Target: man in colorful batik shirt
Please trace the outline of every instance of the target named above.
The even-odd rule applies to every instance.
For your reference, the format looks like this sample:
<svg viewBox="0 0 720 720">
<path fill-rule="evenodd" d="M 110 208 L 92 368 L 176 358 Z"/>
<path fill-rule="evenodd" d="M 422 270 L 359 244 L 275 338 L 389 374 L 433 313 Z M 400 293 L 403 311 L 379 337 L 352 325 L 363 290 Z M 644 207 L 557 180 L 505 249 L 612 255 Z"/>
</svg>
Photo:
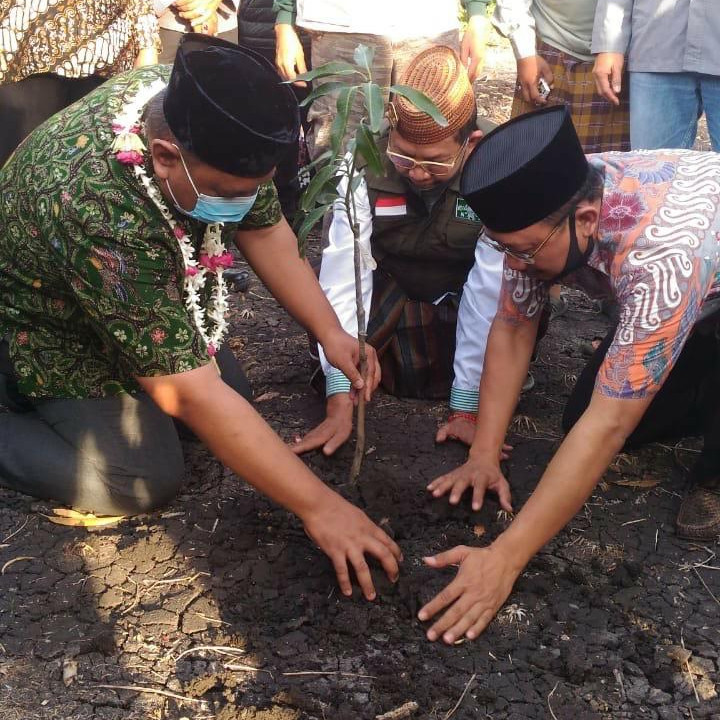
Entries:
<svg viewBox="0 0 720 720">
<path fill-rule="evenodd" d="M 355 388 L 368 393 L 377 382 L 377 362 L 373 353 L 365 384 L 359 374 L 357 340 L 343 331 L 308 264 L 299 257 L 296 238 L 283 220 L 271 178 L 278 160 L 298 142 L 298 105 L 269 62 L 254 52 L 208 36 L 188 34 L 183 38 L 173 69 L 158 65 L 121 75 L 62 112 L 33 134 L 0 173 L 0 402 L 15 412 L 0 414 L 0 484 L 103 516 L 145 512 L 170 500 L 180 489 L 184 473 L 182 453 L 173 418 L 188 427 L 231 469 L 301 518 L 310 537 L 331 557 L 343 592 L 350 595 L 349 565 L 354 566 L 366 598 L 375 595 L 364 552 L 377 556 L 390 576 L 397 576 L 400 551 L 393 541 L 359 510 L 328 488 L 295 457 L 248 403 L 249 388 L 228 350 L 223 350 L 226 296 L 221 273 L 233 261 L 226 244 L 232 239 L 263 281 L 294 317 L 318 337 L 329 357 L 352 377 Z"/>
<path fill-rule="evenodd" d="M 482 225 L 459 193 L 460 172 L 466 157 L 484 133 L 478 127 L 475 99 L 467 73 L 456 53 L 449 47 L 439 46 L 422 51 L 411 61 L 401 81 L 431 98 L 444 112 L 449 124 L 444 128 L 403 98 L 395 97 L 387 112 L 392 126 L 381 142 L 385 173 L 381 176 L 364 167 L 364 176 L 355 192 L 363 257 L 361 279 L 368 343 L 376 349 L 381 363 L 383 388 L 395 396 L 443 400 L 450 396 L 450 418 L 439 439 L 454 437 L 464 429 L 469 443 L 473 429 L 467 409 L 474 414 L 487 334 L 497 306 L 502 268 L 502 257 L 477 241 Z M 319 275 L 321 286 L 347 332 L 357 334 L 353 253 L 354 240 L 344 207 L 339 203 L 333 213 Z M 298 454 L 321 446 L 325 454 L 331 454 L 351 435 L 353 408 L 351 381 L 329 362 L 320 348 L 319 355 L 325 377 L 326 419 L 292 447 Z M 475 276 L 476 293 L 471 306 L 460 296 L 470 270 Z M 481 124 L 487 131 L 495 126 L 484 119 Z"/>
<path fill-rule="evenodd" d="M 708 540 L 720 534 L 720 160 L 715 153 L 664 150 L 642 153 L 611 153 L 585 157 L 566 109 L 556 106 L 515 118 L 480 143 L 465 165 L 460 190 L 486 226 L 483 240 L 506 255 L 500 302 L 488 339 L 475 435 L 466 464 L 428 485 L 435 497 L 448 493 L 453 504 L 471 487 L 475 509 L 489 488 L 509 502 L 510 489 L 497 460 L 531 354 L 539 317 L 550 282 L 569 276 L 582 286 L 604 277 L 620 307 L 620 320 L 582 372 L 563 416 L 567 434 L 527 503 L 489 548 L 457 547 L 429 560 L 431 566 L 460 565 L 456 579 L 419 612 L 424 621 L 450 606 L 428 631 L 428 637 L 452 643 L 461 636 L 476 638 L 504 602 L 525 565 L 581 508 L 616 454 L 625 447 L 690 434 L 704 435 L 704 446 L 693 472 L 695 488 L 682 502 L 676 523 L 680 536 Z"/>
</svg>

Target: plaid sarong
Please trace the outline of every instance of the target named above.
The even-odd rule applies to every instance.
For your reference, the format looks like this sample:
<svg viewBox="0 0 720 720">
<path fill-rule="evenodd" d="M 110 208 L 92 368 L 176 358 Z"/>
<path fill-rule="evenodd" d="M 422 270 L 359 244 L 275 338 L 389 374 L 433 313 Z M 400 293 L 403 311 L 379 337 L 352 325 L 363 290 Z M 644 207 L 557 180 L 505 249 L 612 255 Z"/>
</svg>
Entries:
<svg viewBox="0 0 720 720">
<path fill-rule="evenodd" d="M 593 63 L 581 60 L 538 40 L 537 53 L 549 63 L 554 76 L 553 88 L 548 98 L 548 105 L 565 104 L 569 110 L 584 152 L 630 151 L 629 126 L 629 108 L 628 77 L 623 78 L 623 90 L 620 96 L 621 104 L 616 107 L 597 93 L 592 72 Z M 525 102 L 518 85 L 515 92 L 511 113 L 512 117 L 537 109 L 536 105 Z"/>
<path fill-rule="evenodd" d="M 395 396 L 426 399 L 448 399 L 453 378 L 453 366 L 459 295 L 449 295 L 437 305 L 420 301 L 410 300 L 394 279 L 380 270 L 376 270 L 373 277 L 373 296 L 367 335 L 367 340 L 376 349 L 382 369 L 382 387 Z"/>
</svg>

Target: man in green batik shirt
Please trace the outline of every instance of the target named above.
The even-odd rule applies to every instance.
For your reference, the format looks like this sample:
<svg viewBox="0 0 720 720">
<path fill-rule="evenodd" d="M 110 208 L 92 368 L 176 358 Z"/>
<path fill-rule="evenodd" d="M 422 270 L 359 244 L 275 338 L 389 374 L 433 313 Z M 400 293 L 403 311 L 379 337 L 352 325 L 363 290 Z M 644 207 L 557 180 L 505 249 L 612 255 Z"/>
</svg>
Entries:
<svg viewBox="0 0 720 720">
<path fill-rule="evenodd" d="M 266 60 L 253 52 L 207 36 L 186 35 L 173 68 L 157 66 L 122 74 L 53 118 L 29 136 L 0 174 L 0 402 L 13 412 L 0 414 L 0 484 L 35 496 L 57 500 L 85 512 L 116 515 L 146 512 L 176 495 L 184 474 L 181 448 L 173 420 L 184 422 L 221 460 L 258 489 L 299 516 L 311 538 L 331 557 L 343 593 L 352 594 L 348 568 L 353 567 L 367 599 L 376 596 L 364 553 L 377 557 L 392 580 L 397 576 L 401 550 L 361 512 L 324 485 L 286 447 L 248 403 L 249 388 L 230 351 L 220 347 L 223 302 L 213 270 L 230 262 L 224 243 L 232 239 L 274 295 L 299 322 L 318 337 L 328 355 L 368 397 L 378 382 L 377 357 L 372 355 L 367 378 L 359 375 L 357 340 L 343 331 L 307 263 L 299 257 L 296 239 L 282 217 L 271 179 L 277 162 L 298 140 L 298 113 L 295 98 Z M 221 227 L 223 244 L 212 232 Z"/>
</svg>

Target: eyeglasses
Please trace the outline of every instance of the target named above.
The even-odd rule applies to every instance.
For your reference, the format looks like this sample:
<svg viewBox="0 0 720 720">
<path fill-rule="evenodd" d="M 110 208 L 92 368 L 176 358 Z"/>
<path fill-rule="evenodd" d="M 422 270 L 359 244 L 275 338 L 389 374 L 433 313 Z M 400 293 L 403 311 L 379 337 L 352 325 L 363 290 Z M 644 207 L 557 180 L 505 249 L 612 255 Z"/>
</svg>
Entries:
<svg viewBox="0 0 720 720">
<path fill-rule="evenodd" d="M 437 176 L 448 174 L 455 166 L 458 160 L 464 152 L 468 143 L 467 139 L 462 146 L 452 159 L 448 162 L 423 161 L 419 161 L 414 158 L 397 153 L 387 148 L 386 154 L 395 167 L 404 171 L 412 171 L 416 166 L 428 174 Z"/>
<path fill-rule="evenodd" d="M 574 215 L 574 210 L 564 217 L 552 228 L 550 232 L 534 250 L 525 252 L 521 251 L 516 251 L 505 244 L 488 236 L 485 231 L 482 232 L 479 239 L 490 247 L 524 263 L 530 265 L 535 264 L 535 257 L 543 248 L 549 240 L 553 237 L 568 218 Z"/>
</svg>

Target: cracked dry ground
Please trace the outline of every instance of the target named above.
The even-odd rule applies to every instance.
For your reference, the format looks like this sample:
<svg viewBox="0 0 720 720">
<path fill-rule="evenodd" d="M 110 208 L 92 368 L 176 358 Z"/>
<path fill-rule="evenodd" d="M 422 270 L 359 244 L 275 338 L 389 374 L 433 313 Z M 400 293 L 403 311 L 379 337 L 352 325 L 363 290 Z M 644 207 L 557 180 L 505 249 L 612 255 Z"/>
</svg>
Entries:
<svg viewBox="0 0 720 720">
<path fill-rule="evenodd" d="M 380 394 L 369 410 L 369 448 L 359 487 L 345 486 L 351 448 L 330 459 L 313 454 L 306 461 L 328 482 L 386 526 L 402 546 L 406 557 L 399 584 L 390 587 L 376 572 L 380 593 L 376 603 L 340 598 L 329 562 L 308 542 L 298 521 L 261 497 L 218 464 L 197 444 L 187 443 L 187 482 L 183 495 L 163 511 L 93 531 L 53 526 L 29 498 L 0 490 L 0 710 L 3 720 L 199 718 L 285 720 L 368 720 L 414 701 L 414 718 L 548 718 L 582 720 L 613 718 L 720 718 L 716 689 L 719 652 L 720 565 L 717 542 L 701 546 L 676 540 L 672 527 L 683 486 L 684 468 L 692 461 L 698 444 L 687 440 L 678 448 L 653 446 L 616 462 L 581 513 L 528 566 L 496 622 L 477 641 L 452 647 L 427 643 L 415 611 L 454 574 L 425 569 L 420 557 L 460 543 L 486 544 L 506 526 L 492 497 L 479 513 L 428 499 L 423 486 L 464 459 L 462 447 L 433 445 L 434 430 L 444 415 L 444 405 L 400 400 Z M 320 401 L 306 383 L 312 367 L 304 336 L 256 281 L 247 295 L 233 299 L 234 347 L 254 384 L 260 412 L 287 438 L 310 427 L 323 415 Z M 582 362 L 578 344 L 606 327 L 584 296 L 570 293 L 571 311 L 553 325 L 535 367 L 537 386 L 520 404 L 511 439 L 515 447 L 509 471 L 516 507 L 525 501 L 558 442 L 561 405 Z M 509 73 L 483 89 L 507 104 Z"/>
</svg>

